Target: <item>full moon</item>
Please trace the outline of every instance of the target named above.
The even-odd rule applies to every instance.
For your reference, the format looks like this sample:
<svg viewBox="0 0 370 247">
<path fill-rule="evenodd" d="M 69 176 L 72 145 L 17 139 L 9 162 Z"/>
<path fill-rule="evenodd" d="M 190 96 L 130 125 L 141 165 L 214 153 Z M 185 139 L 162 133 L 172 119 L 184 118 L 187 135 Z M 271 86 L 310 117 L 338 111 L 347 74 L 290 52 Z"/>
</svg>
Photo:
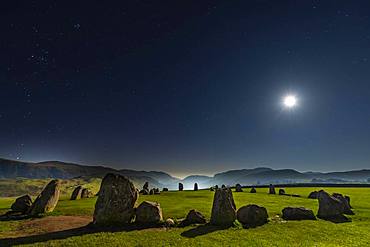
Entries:
<svg viewBox="0 0 370 247">
<path fill-rule="evenodd" d="M 297 98 L 293 95 L 288 95 L 284 97 L 283 102 L 284 106 L 288 108 L 292 108 L 292 107 L 296 106 L 297 102 Z"/>
</svg>

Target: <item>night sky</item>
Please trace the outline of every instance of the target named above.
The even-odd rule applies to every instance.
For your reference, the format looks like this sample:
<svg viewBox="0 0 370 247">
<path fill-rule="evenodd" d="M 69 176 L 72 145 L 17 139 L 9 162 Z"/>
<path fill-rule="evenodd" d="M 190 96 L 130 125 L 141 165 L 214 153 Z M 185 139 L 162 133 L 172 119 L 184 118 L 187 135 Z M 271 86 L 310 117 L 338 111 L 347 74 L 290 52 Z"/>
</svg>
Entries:
<svg viewBox="0 0 370 247">
<path fill-rule="evenodd" d="M 192 174 L 211 174 L 224 170 L 264 166 L 275 168 L 292 168 L 301 171 L 334 171 L 370 168 L 370 1 L 264 1 L 120 1 L 115 4 L 101 1 L 9 1 L 0 7 L 0 157 L 28 161 L 60 160 L 85 164 L 149 170 L 163 170 L 177 176 Z M 282 97 L 290 93 L 297 97 L 298 105 L 290 110 L 282 106 Z"/>
</svg>

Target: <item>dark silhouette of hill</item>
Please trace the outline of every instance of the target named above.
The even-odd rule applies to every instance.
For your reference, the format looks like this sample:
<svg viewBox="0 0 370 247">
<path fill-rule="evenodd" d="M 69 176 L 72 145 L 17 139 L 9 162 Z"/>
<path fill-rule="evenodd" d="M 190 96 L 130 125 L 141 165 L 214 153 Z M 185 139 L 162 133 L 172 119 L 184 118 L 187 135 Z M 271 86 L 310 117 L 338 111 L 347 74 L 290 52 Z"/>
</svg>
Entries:
<svg viewBox="0 0 370 247">
<path fill-rule="evenodd" d="M 94 166 L 82 165 L 57 161 L 50 161 L 35 163 L 0 159 L 0 178 L 54 178 L 69 179 L 79 177 L 96 177 L 100 178 L 109 172 L 120 173 L 132 179 L 138 184 L 142 184 L 148 180 L 151 187 L 167 187 L 171 189 L 176 189 L 178 182 L 183 182 L 186 189 L 191 189 L 196 181 L 201 189 L 212 186 L 216 184 L 221 185 L 223 184 L 232 186 L 238 183 L 243 185 L 264 184 L 275 183 L 273 184 L 308 183 L 365 183 L 370 182 L 370 170 L 359 170 L 340 172 L 330 172 L 326 173 L 318 172 L 300 172 L 293 169 L 282 169 L 276 170 L 264 167 L 249 169 L 232 170 L 216 174 L 213 176 L 191 175 L 181 180 L 161 171 L 139 171 L 127 169 L 118 170 L 104 166 Z"/>
</svg>

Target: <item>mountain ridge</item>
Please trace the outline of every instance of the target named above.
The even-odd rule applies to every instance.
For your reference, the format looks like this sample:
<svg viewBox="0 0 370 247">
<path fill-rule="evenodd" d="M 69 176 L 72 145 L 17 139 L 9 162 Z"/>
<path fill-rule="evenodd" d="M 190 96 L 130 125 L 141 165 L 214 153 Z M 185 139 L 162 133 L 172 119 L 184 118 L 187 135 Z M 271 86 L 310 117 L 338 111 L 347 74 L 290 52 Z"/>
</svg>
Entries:
<svg viewBox="0 0 370 247">
<path fill-rule="evenodd" d="M 5 159 L 0 158 L 0 178 L 6 179 L 13 178 L 51 178 L 70 179 L 78 177 L 94 177 L 101 178 L 108 173 L 119 173 L 132 179 L 138 184 L 142 184 L 147 181 L 153 186 L 162 188 L 167 187 L 171 189 L 176 189 L 179 182 L 183 182 L 185 189 L 191 189 L 196 181 L 201 189 L 212 186 L 216 184 L 235 185 L 237 182 L 243 185 L 277 183 L 289 183 L 337 181 L 342 183 L 349 182 L 367 183 L 370 182 L 370 169 L 355 170 L 340 172 L 300 172 L 293 169 L 274 169 L 266 167 L 262 167 L 231 170 L 214 174 L 213 176 L 195 175 L 191 175 L 181 179 L 175 177 L 163 171 L 150 171 L 126 169 L 116 169 L 105 166 L 92 166 L 58 161 L 28 162 Z"/>
</svg>

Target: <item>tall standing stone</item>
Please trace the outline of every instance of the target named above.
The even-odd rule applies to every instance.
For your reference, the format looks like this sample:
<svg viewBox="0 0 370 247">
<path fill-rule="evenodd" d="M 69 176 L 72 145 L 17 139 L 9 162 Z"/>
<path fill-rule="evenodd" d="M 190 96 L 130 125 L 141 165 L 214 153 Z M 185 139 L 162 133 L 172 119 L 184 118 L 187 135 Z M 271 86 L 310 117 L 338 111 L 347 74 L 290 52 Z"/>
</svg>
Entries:
<svg viewBox="0 0 370 247">
<path fill-rule="evenodd" d="M 216 225 L 227 226 L 232 225 L 236 218 L 236 208 L 233 197 L 232 192 L 230 188 L 219 188 L 221 189 L 216 189 L 216 191 L 214 197 L 212 210 L 211 215 L 211 221 L 210 219 L 211 224 Z"/>
<path fill-rule="evenodd" d="M 75 188 L 72 193 L 70 200 L 75 200 L 80 198 L 81 196 L 82 190 L 83 190 L 82 186 L 79 186 Z"/>
<path fill-rule="evenodd" d="M 60 184 L 59 180 L 51 180 L 39 195 L 36 199 L 31 208 L 30 209 L 29 214 L 33 216 L 40 214 L 51 212 L 53 211 L 57 204 L 59 199 L 60 193 Z"/>
<path fill-rule="evenodd" d="M 239 183 L 237 184 L 236 184 L 235 188 L 235 192 L 243 192 L 242 187 Z"/>
<path fill-rule="evenodd" d="M 121 175 L 109 173 L 103 178 L 100 189 L 99 196 L 96 202 L 93 220 L 93 224 L 104 225 L 109 225 L 126 224 L 131 222 L 134 216 L 135 212 L 134 207 L 136 202 L 138 198 L 138 193 L 135 187 L 131 181 L 127 178 Z"/>
<path fill-rule="evenodd" d="M 143 186 L 143 190 L 149 190 L 149 183 L 147 182 L 145 182 Z"/>
<path fill-rule="evenodd" d="M 275 188 L 274 185 L 270 184 L 269 187 L 269 194 L 276 194 Z"/>
<path fill-rule="evenodd" d="M 198 191 L 198 184 L 196 182 L 194 185 L 194 191 Z"/>
<path fill-rule="evenodd" d="M 183 191 L 183 184 L 181 183 L 179 183 L 179 191 Z"/>
</svg>

